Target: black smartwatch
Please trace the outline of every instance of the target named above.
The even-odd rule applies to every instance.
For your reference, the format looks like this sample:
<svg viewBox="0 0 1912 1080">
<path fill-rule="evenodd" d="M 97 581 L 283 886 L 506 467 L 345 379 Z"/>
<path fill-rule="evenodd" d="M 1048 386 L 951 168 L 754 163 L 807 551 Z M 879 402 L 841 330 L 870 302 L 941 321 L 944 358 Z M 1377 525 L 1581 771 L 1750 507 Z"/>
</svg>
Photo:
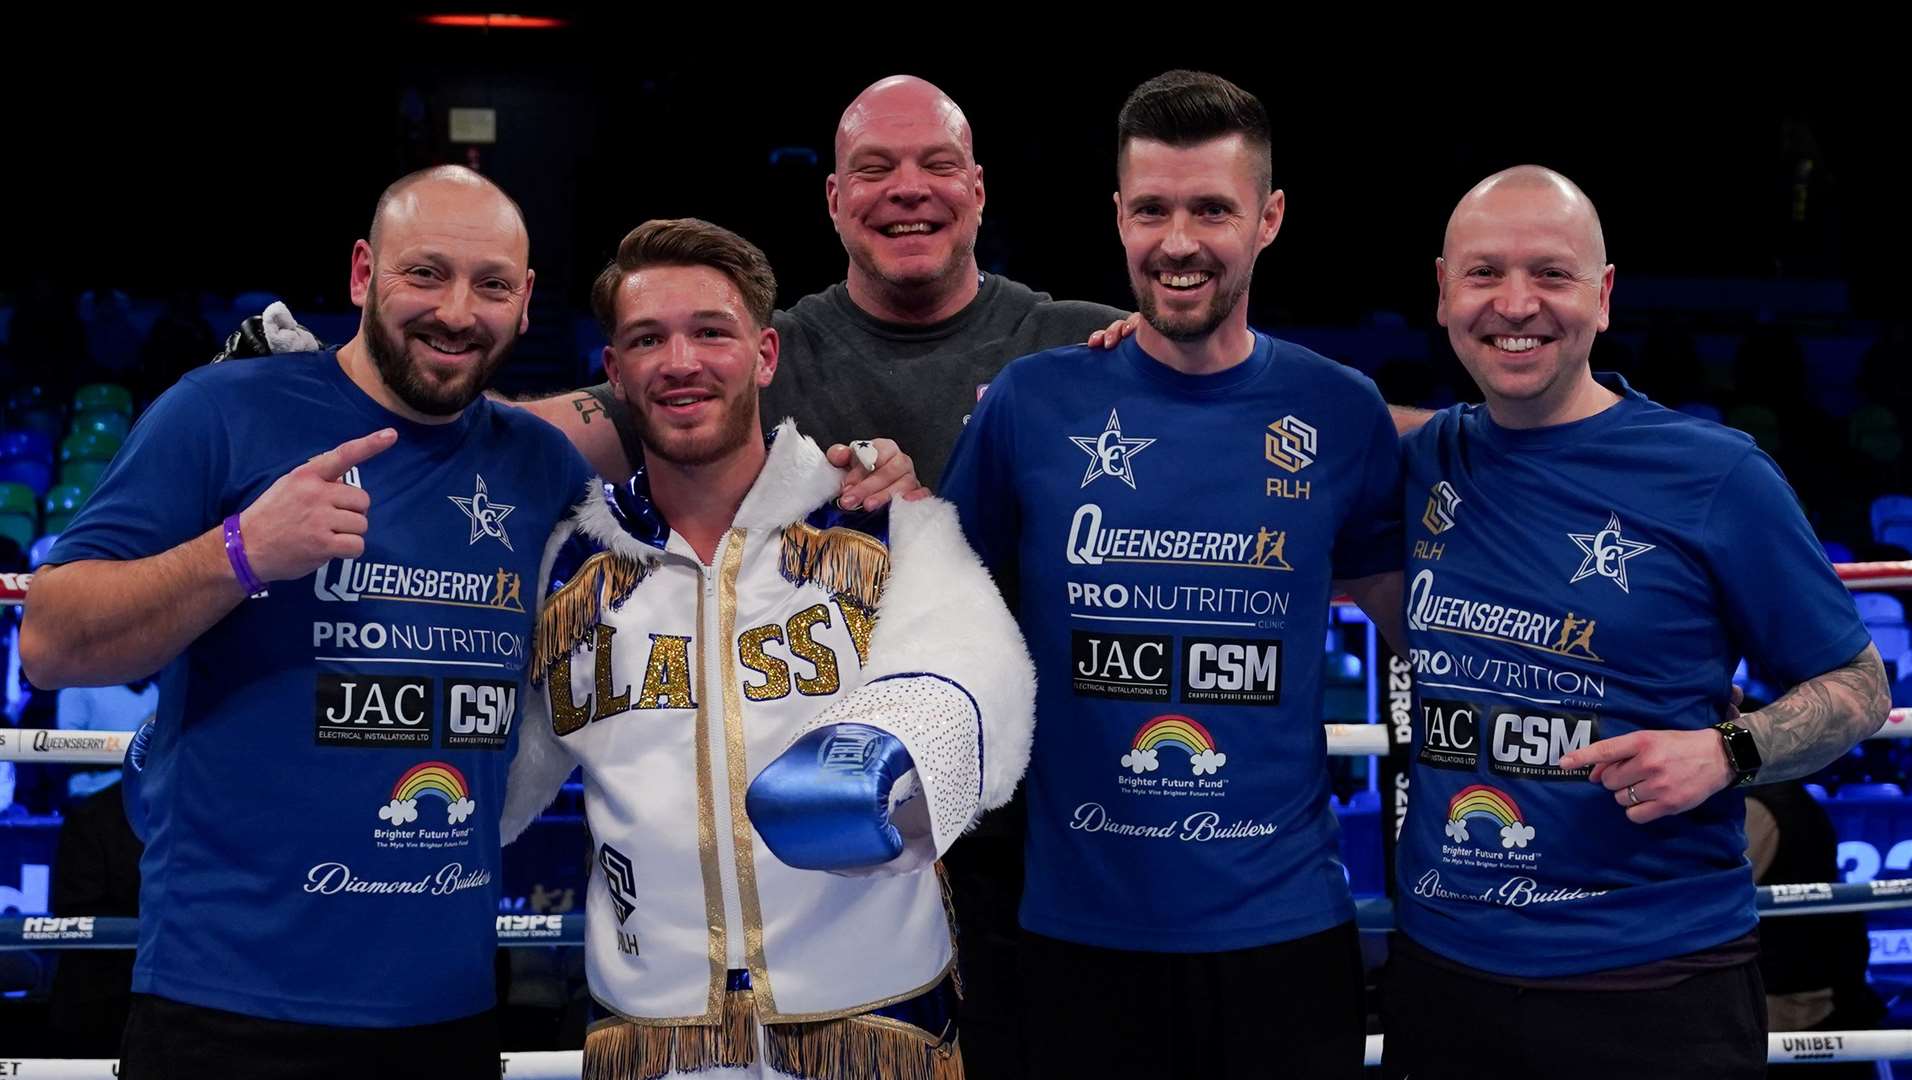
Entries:
<svg viewBox="0 0 1912 1080">
<path fill-rule="evenodd" d="M 1712 726 L 1720 733 L 1726 758 L 1736 777 L 1734 786 L 1744 787 L 1753 784 L 1763 763 L 1752 732 L 1731 721 L 1725 721 Z"/>
</svg>

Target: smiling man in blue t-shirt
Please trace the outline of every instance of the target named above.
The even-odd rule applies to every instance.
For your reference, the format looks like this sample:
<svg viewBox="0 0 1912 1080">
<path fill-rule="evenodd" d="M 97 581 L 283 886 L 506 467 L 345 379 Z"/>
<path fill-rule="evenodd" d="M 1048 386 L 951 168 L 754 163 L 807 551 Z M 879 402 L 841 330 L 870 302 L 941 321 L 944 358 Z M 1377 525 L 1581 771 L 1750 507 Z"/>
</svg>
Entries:
<svg viewBox="0 0 1912 1080">
<path fill-rule="evenodd" d="M 1614 273 L 1591 201 L 1560 174 L 1528 165 L 1488 177 L 1455 208 L 1438 263 L 1439 319 L 1486 403 L 1447 409 L 1403 440 L 1408 505 L 1406 631 L 1416 678 L 1413 795 L 1398 847 L 1399 894 L 1384 1018 L 1386 1075 L 1424 1080 L 1446 1077 L 1765 1076 L 1766 1019 L 1757 966 L 1757 923 L 1738 786 L 1813 773 L 1880 725 L 1886 710 L 1882 662 L 1777 467 L 1743 434 L 1660 407 L 1614 376 L 1589 371 L 1593 337 L 1606 328 Z M 1729 722 L 1730 677 L 1744 655 L 1794 688 L 1771 705 Z"/>
<path fill-rule="evenodd" d="M 539 419 L 478 396 L 526 324 L 533 281 L 523 216 L 501 189 L 471 171 L 449 166 L 407 176 L 387 190 L 352 259 L 351 296 L 363 309 L 358 335 L 334 352 L 296 353 L 194 370 L 150 407 L 31 588 L 21 650 L 38 685 L 112 684 L 160 670 L 161 704 L 139 778 L 145 831 L 139 944 L 121 1077 L 497 1076 L 492 964 L 499 885 L 498 822 L 534 611 L 537 559 L 555 522 L 583 492 L 589 472 L 563 435 Z"/>
<path fill-rule="evenodd" d="M 1143 323 L 1113 353 L 1076 345 L 1020 358 L 993 381 L 958 443 L 942 484 L 976 550 L 1018 602 L 1018 616 L 1038 670 L 1038 720 L 1029 784 L 1022 982 L 1033 1076 L 1359 1077 L 1363 1034 L 1363 968 L 1328 786 L 1322 706 L 1323 640 L 1333 593 L 1345 588 L 1386 625 L 1399 625 L 1401 528 L 1396 427 L 1373 384 L 1358 372 L 1247 326 L 1247 295 L 1256 259 L 1280 230 L 1285 196 L 1272 188 L 1268 114 L 1256 98 L 1216 75 L 1178 70 L 1147 81 L 1131 95 L 1119 122 L 1117 221 Z"/>
</svg>

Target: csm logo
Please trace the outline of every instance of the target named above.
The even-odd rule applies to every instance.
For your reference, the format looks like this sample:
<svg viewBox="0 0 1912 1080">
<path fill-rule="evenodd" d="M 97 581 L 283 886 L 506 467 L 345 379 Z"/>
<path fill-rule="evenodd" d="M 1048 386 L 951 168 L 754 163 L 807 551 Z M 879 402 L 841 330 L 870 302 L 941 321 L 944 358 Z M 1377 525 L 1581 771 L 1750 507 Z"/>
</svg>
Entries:
<svg viewBox="0 0 1912 1080">
<path fill-rule="evenodd" d="M 315 693 L 315 741 L 319 746 L 348 745 L 387 747 L 424 747 L 433 744 L 431 718 L 434 680 L 426 677 L 404 676 L 367 676 L 320 674 Z"/>
<path fill-rule="evenodd" d="M 1592 769 L 1565 770 L 1558 767 L 1560 758 L 1571 751 L 1583 749 L 1599 738 L 1596 720 L 1590 715 L 1537 715 L 1501 710 L 1492 719 L 1491 769 L 1500 774 L 1541 780 L 1578 779 L 1588 775 Z"/>
<path fill-rule="evenodd" d="M 1279 705 L 1281 682 L 1281 644 L 1280 640 L 1190 637 L 1182 640 L 1183 673 L 1181 691 L 1181 702 L 1233 705 Z"/>
<path fill-rule="evenodd" d="M 503 749 L 507 744 L 514 720 L 518 689 L 517 684 L 497 681 L 464 681 L 446 680 L 443 689 L 443 714 L 445 718 L 445 731 L 442 746 L 456 748 Z"/>
</svg>

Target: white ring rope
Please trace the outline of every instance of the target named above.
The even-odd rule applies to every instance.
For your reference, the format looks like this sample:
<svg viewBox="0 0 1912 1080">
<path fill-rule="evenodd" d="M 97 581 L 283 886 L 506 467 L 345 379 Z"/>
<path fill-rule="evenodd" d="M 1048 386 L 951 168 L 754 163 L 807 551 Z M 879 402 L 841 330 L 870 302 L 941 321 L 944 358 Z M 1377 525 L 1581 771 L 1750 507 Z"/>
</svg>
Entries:
<svg viewBox="0 0 1912 1080">
<path fill-rule="evenodd" d="M 1756 908 L 1761 918 L 1877 911 L 1912 907 L 1912 878 L 1884 878 L 1861 882 L 1784 884 L 1756 888 Z M 128 949 L 137 946 L 138 918 L 134 917 L 36 915 L 0 919 L 0 950 Z M 585 916 L 580 912 L 560 914 L 501 914 L 495 917 L 496 942 L 503 947 L 577 947 L 583 945 Z M 1363 932 L 1389 932 L 1394 927 L 1392 902 L 1384 897 L 1363 897 L 1355 899 L 1357 924 Z"/>
<path fill-rule="evenodd" d="M 1912 1030 L 1877 1030 L 1770 1033 L 1767 1038 L 1769 1064 L 1887 1061 L 1912 1058 Z M 14 1080 L 116 1080 L 117 1062 L 111 1059 L 17 1059 L 6 1063 L 12 1070 L 5 1074 Z M 581 1051 L 554 1051 L 550 1052 L 512 1052 L 501 1055 L 501 1076 L 514 1080 L 578 1080 L 581 1073 Z M 1380 1066 L 1384 1035 L 1366 1036 L 1364 1066 Z"/>
<path fill-rule="evenodd" d="M 134 733 L 49 729 L 0 729 L 0 760 L 62 764 L 120 765 Z M 1325 725 L 1328 756 L 1363 756 L 1384 755 L 1389 752 L 1389 729 L 1387 724 L 1332 723 Z M 1870 739 L 1912 739 L 1912 708 L 1893 709 L 1882 726 Z"/>
</svg>

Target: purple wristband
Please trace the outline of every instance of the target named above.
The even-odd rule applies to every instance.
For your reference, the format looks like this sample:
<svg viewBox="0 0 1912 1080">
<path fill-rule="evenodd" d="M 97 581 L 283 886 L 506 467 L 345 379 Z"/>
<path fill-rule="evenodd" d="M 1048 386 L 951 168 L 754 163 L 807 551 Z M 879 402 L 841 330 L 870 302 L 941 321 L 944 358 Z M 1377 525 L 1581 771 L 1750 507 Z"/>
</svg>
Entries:
<svg viewBox="0 0 1912 1080">
<path fill-rule="evenodd" d="M 224 519 L 224 545 L 230 564 L 239 583 L 251 598 L 262 598 L 268 595 L 267 586 L 256 577 L 247 558 L 240 527 L 239 514 L 235 513 Z"/>
</svg>

